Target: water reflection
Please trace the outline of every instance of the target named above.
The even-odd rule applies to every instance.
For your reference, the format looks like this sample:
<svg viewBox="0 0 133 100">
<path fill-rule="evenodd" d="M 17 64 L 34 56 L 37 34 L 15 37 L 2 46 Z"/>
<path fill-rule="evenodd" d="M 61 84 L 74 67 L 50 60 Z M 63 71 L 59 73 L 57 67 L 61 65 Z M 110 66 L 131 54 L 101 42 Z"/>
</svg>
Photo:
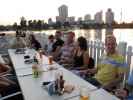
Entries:
<svg viewBox="0 0 133 100">
<path fill-rule="evenodd" d="M 84 30 L 84 37 L 88 39 L 89 39 L 91 35 L 89 34 L 91 34 L 91 30 Z"/>
<path fill-rule="evenodd" d="M 113 34 L 113 29 L 111 28 L 107 28 L 105 31 L 105 33 L 106 35 Z"/>
<path fill-rule="evenodd" d="M 102 30 L 100 29 L 96 29 L 95 32 L 95 40 L 99 40 L 102 41 Z"/>
<path fill-rule="evenodd" d="M 120 41 L 124 41 L 128 43 L 126 44 L 133 46 L 133 29 L 113 29 L 115 30 L 111 29 L 106 29 L 106 30 L 104 29 L 100 30 L 90 29 L 92 30 L 88 29 L 86 30 L 84 29 L 78 29 L 74 30 L 70 30 L 70 31 L 74 31 L 75 33 L 75 39 L 76 39 L 80 36 L 84 36 L 86 38 L 90 40 L 93 40 L 98 39 L 103 41 L 104 43 L 105 37 L 107 34 L 111 34 L 113 33 L 116 38 L 117 42 L 119 43 Z M 53 34 L 54 35 L 56 30 L 44 30 L 40 31 L 36 31 L 36 33 L 40 33 L 44 34 L 45 33 L 47 35 Z M 16 32 L 12 31 L 5 31 L 3 32 L 4 31 L 0 32 L 1 33 L 12 34 Z"/>
</svg>

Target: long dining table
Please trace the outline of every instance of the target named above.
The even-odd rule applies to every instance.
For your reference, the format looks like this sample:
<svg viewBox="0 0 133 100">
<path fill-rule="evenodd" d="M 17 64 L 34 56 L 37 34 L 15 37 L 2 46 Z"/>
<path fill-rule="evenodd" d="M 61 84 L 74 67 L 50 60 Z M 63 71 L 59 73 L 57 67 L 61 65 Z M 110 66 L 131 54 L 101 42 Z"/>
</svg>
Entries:
<svg viewBox="0 0 133 100">
<path fill-rule="evenodd" d="M 25 62 L 24 56 L 27 54 L 30 56 L 30 59 L 34 59 L 33 58 L 37 53 L 36 51 L 32 49 L 28 49 L 28 53 L 21 54 L 16 54 L 15 51 L 17 50 L 13 49 L 9 49 L 8 51 L 16 73 L 19 83 L 22 93 L 24 97 L 24 100 L 79 100 L 80 98 L 80 91 L 79 87 L 83 86 L 84 87 L 88 88 L 93 91 L 90 92 L 90 99 L 88 100 L 119 100 L 117 97 L 111 94 L 105 90 L 101 88 L 98 88 L 86 81 L 80 77 L 76 75 L 70 71 L 66 69 L 62 66 L 55 62 L 54 61 L 52 65 L 49 65 L 48 61 L 48 57 L 45 55 L 43 55 L 42 60 L 42 61 L 39 67 L 41 68 L 41 74 L 37 77 L 39 78 L 34 78 L 32 74 L 32 65 L 35 63 L 31 63 L 27 64 Z M 54 95 L 50 96 L 48 93 L 47 89 L 41 84 L 46 81 L 53 81 L 55 76 L 54 76 L 57 71 L 62 71 L 63 73 L 63 77 L 65 81 L 65 83 L 74 86 L 74 90 L 73 91 L 69 93 L 65 93 L 61 95 Z M 53 70 L 49 70 L 49 67 L 52 66 L 56 68 Z"/>
</svg>

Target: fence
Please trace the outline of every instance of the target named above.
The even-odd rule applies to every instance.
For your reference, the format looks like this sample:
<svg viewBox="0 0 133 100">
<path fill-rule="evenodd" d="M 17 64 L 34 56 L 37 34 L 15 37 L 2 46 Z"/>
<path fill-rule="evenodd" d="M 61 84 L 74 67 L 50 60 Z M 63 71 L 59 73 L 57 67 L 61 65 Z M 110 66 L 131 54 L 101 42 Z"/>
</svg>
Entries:
<svg viewBox="0 0 133 100">
<path fill-rule="evenodd" d="M 96 65 L 97 63 L 99 60 L 99 59 L 104 52 L 105 48 L 105 46 L 103 42 L 99 41 L 88 41 L 88 45 L 89 49 L 88 48 L 89 54 L 92 58 L 93 57 L 96 62 Z M 127 43 L 125 42 L 120 42 L 117 47 L 118 52 L 123 55 L 126 63 L 130 66 L 131 64 L 131 58 L 133 54 L 132 51 L 132 47 L 131 46 L 127 46 Z"/>
</svg>

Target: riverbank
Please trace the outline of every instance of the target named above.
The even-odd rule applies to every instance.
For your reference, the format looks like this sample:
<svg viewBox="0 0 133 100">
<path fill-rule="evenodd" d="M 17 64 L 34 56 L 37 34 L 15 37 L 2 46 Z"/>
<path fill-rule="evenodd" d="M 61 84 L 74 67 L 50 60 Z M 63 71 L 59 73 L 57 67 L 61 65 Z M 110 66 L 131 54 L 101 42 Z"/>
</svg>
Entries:
<svg viewBox="0 0 133 100">
<path fill-rule="evenodd" d="M 50 25 L 46 23 L 45 24 L 41 26 L 42 25 L 38 25 L 40 26 L 36 25 L 31 26 L 27 25 L 23 26 L 17 25 L 9 25 L 3 26 L 5 25 L 0 25 L 0 31 L 9 31 L 24 30 L 36 31 L 47 30 L 66 30 L 81 29 L 106 29 L 110 28 L 115 29 L 133 29 L 133 23 L 123 23 L 119 24 L 115 23 L 111 24 L 103 24 L 105 23 L 99 24 L 95 23 L 91 24 L 87 24 L 84 22 L 82 22 L 79 24 L 74 23 L 76 24 L 63 24 L 55 23 L 51 25 Z"/>
</svg>

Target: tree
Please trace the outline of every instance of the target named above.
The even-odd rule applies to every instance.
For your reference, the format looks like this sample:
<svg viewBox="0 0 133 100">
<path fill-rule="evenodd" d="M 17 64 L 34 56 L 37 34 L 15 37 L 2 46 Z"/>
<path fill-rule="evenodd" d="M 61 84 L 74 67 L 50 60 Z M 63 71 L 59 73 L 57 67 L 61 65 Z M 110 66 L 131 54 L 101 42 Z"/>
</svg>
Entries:
<svg viewBox="0 0 133 100">
<path fill-rule="evenodd" d="M 42 25 L 44 23 L 40 20 L 38 20 L 36 25 L 37 29 L 41 30 L 42 29 Z"/>
<path fill-rule="evenodd" d="M 33 29 L 33 24 L 32 20 L 29 20 L 28 23 L 28 29 Z"/>
<path fill-rule="evenodd" d="M 27 22 L 25 18 L 23 17 L 20 18 L 21 22 L 20 20 L 20 25 L 22 29 L 26 29 L 27 25 Z"/>
<path fill-rule="evenodd" d="M 68 22 L 64 22 L 63 26 L 64 24 L 64 27 L 70 27 L 70 23 Z"/>
<path fill-rule="evenodd" d="M 37 21 L 35 20 L 33 20 L 33 27 L 31 28 L 36 29 L 37 29 L 37 25 L 36 27 Z"/>
<path fill-rule="evenodd" d="M 17 30 L 18 25 L 17 24 L 16 22 L 15 22 L 12 27 L 14 29 L 12 30 Z"/>
<path fill-rule="evenodd" d="M 56 29 L 61 28 L 62 25 L 61 22 L 57 21 L 55 25 L 55 28 L 58 28 Z"/>
</svg>

